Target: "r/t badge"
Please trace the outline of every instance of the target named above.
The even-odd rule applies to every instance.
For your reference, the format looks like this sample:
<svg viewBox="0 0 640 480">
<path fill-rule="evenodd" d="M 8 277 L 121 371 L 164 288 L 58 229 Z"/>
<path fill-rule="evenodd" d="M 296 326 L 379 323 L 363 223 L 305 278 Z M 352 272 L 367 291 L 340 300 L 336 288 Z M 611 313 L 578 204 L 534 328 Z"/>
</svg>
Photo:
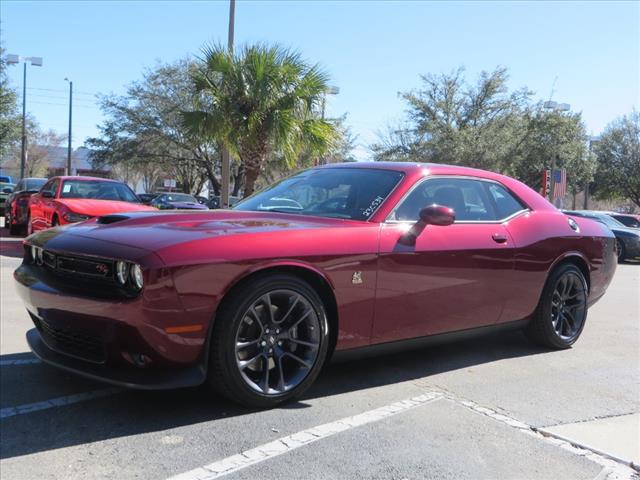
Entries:
<svg viewBox="0 0 640 480">
<path fill-rule="evenodd" d="M 362 273 L 361 271 L 357 271 L 353 273 L 352 278 L 352 284 L 363 284 Z"/>
</svg>

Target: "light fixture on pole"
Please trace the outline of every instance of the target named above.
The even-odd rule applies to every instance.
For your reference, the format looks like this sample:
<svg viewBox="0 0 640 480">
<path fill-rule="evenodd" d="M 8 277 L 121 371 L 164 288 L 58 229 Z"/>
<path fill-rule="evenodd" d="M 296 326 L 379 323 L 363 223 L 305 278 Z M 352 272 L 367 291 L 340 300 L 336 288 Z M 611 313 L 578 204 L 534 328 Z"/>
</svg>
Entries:
<svg viewBox="0 0 640 480">
<path fill-rule="evenodd" d="M 327 90 L 323 95 L 322 100 L 322 102 L 321 117 L 323 121 L 325 118 L 325 112 L 326 96 L 329 95 L 338 95 L 340 91 L 339 87 L 335 86 L 329 86 Z"/>
<path fill-rule="evenodd" d="M 73 82 L 65 77 L 65 81 L 69 82 L 69 114 L 68 118 L 69 122 L 68 127 L 68 140 L 67 163 L 67 175 L 72 175 L 71 157 L 72 155 L 72 108 L 73 86 Z"/>
<path fill-rule="evenodd" d="M 19 64 L 21 61 L 24 62 L 23 75 L 23 94 L 22 117 L 22 128 L 21 153 L 20 178 L 23 178 L 26 164 L 26 144 L 27 140 L 26 135 L 26 85 L 27 63 L 29 63 L 33 66 L 37 66 L 41 67 L 43 64 L 43 59 L 40 57 L 25 57 L 13 54 L 10 54 L 5 57 L 7 64 Z"/>
</svg>

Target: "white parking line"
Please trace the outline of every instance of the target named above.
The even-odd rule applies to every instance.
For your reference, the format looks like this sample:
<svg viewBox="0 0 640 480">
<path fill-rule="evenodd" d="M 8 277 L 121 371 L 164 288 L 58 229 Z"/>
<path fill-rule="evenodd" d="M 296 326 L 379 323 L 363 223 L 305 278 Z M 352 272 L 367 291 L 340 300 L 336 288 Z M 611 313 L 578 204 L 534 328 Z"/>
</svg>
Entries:
<svg viewBox="0 0 640 480">
<path fill-rule="evenodd" d="M 344 431 L 363 425 L 382 420 L 443 397 L 440 392 L 428 392 L 428 393 L 409 399 L 397 402 L 353 416 L 345 418 L 308 429 L 290 435 L 199 468 L 174 476 L 169 480 L 213 480 L 232 473 L 314 442 Z"/>
<path fill-rule="evenodd" d="M 5 360 L 0 360 L 0 367 L 8 366 L 21 365 L 25 365 L 38 364 L 42 361 L 37 358 L 23 358 L 25 359 Z"/>
<path fill-rule="evenodd" d="M 80 393 L 68 396 L 59 397 L 34 403 L 20 405 L 13 407 L 8 407 L 0 409 L 0 419 L 4 419 L 15 416 L 53 408 L 61 407 L 81 402 L 95 399 L 115 394 L 123 390 L 119 388 L 110 388 Z"/>
</svg>

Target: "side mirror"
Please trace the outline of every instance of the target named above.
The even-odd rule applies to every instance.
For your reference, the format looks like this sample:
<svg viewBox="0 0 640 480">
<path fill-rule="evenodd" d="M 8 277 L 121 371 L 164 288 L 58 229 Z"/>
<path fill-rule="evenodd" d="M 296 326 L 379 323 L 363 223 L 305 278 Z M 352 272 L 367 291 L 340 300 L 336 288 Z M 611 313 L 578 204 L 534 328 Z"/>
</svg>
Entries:
<svg viewBox="0 0 640 480">
<path fill-rule="evenodd" d="M 13 191 L 13 189 L 8 187 L 2 190 L 2 193 L 9 194 L 11 194 Z"/>
<path fill-rule="evenodd" d="M 449 207 L 434 204 L 423 208 L 419 213 L 420 220 L 426 225 L 447 226 L 453 224 L 455 221 L 455 213 L 453 209 Z"/>
<path fill-rule="evenodd" d="M 44 191 L 40 193 L 43 198 L 53 198 L 54 196 L 54 194 L 52 192 L 48 191 Z"/>
<path fill-rule="evenodd" d="M 420 235 L 427 225 L 442 226 L 447 226 L 453 224 L 455 220 L 455 214 L 454 210 L 448 207 L 435 204 L 422 208 L 419 213 L 419 220 L 400 238 L 400 242 L 406 245 L 414 246 L 418 236 Z"/>
</svg>

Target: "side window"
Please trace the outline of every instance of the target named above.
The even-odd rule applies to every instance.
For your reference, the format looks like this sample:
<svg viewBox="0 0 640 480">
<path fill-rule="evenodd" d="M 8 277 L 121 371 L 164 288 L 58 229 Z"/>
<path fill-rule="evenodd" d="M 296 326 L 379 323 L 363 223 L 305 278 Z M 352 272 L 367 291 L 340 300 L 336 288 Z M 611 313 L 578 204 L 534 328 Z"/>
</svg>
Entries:
<svg viewBox="0 0 640 480">
<path fill-rule="evenodd" d="M 59 179 L 55 179 L 48 183 L 49 187 L 46 190 L 50 192 L 55 197 L 56 194 L 58 189 L 59 183 Z M 43 191 L 45 190 L 43 187 Z"/>
<path fill-rule="evenodd" d="M 54 180 L 50 180 L 41 187 L 40 192 L 47 192 L 51 191 L 52 188 L 51 188 L 54 182 Z"/>
<path fill-rule="evenodd" d="M 489 183 L 488 188 L 489 192 L 495 204 L 498 216 L 499 219 L 503 219 L 525 209 L 526 207 L 501 185 L 493 183 Z"/>
<path fill-rule="evenodd" d="M 392 219 L 402 221 L 417 221 L 421 209 L 429 205 L 436 204 L 450 207 L 455 211 L 456 221 L 493 221 L 497 219 L 494 207 L 483 185 L 487 183 L 478 180 L 458 178 L 431 178 L 424 181 L 413 190 L 392 213 Z"/>
</svg>

